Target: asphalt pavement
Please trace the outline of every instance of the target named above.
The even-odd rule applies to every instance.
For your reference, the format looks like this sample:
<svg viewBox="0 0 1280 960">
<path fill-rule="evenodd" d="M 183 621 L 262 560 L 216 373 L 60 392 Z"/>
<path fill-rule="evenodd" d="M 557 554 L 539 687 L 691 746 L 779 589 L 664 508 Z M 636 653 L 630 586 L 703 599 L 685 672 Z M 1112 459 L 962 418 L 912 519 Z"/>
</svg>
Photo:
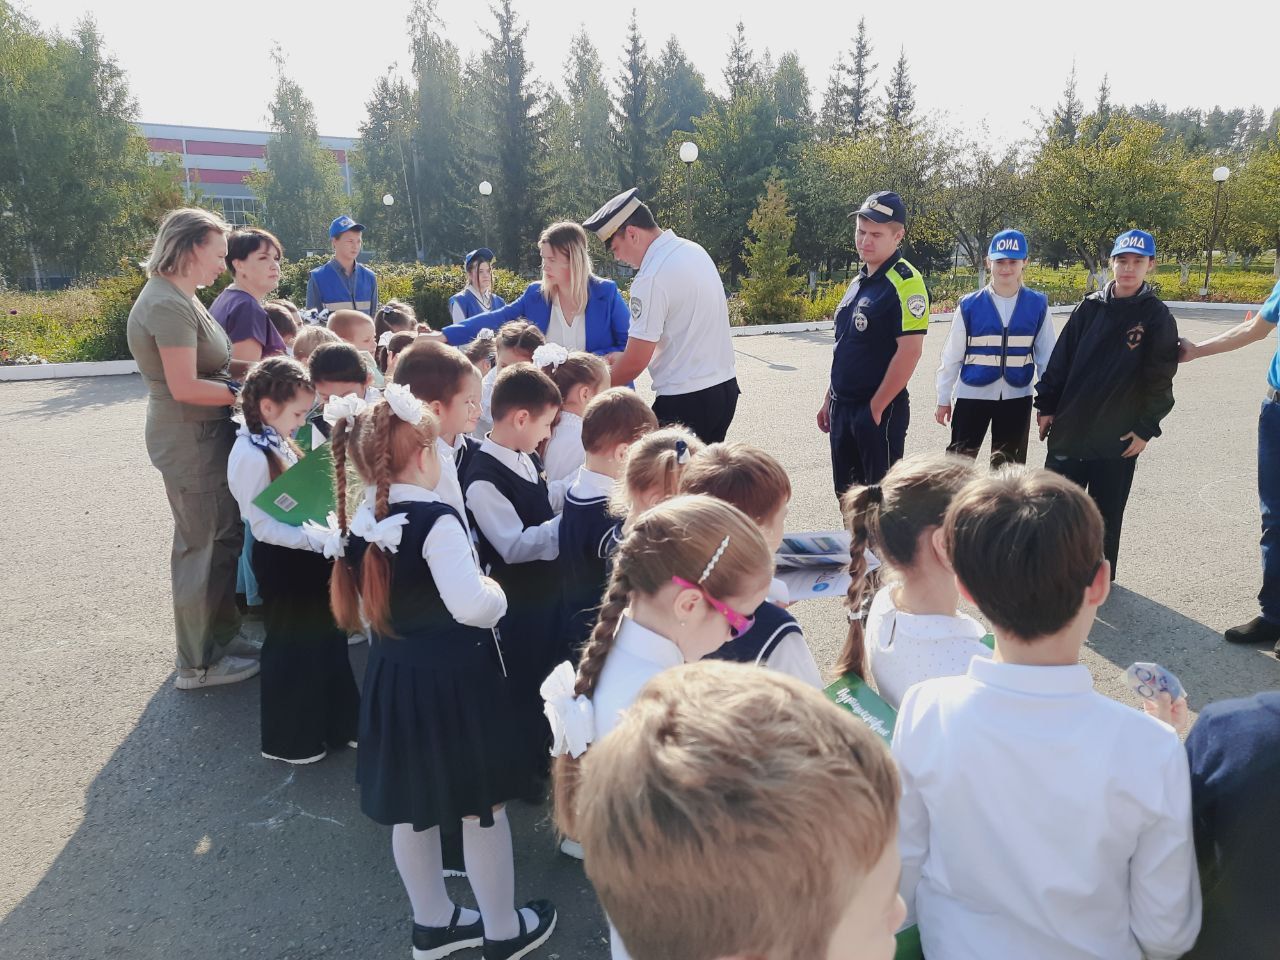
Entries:
<svg viewBox="0 0 1280 960">
<path fill-rule="evenodd" d="M 0 384 L 0 480 L 8 504 L 0 571 L 0 958 L 231 958 L 402 957 L 408 954 L 409 910 L 390 856 L 389 832 L 360 815 L 351 752 L 296 770 L 258 756 L 258 681 L 191 693 L 174 689 L 168 562 L 171 522 L 159 475 L 148 462 L 143 443 L 145 392 L 138 376 Z M 1280 687 L 1280 663 L 1265 650 L 1227 646 L 1220 631 L 1255 615 L 1259 579 L 1255 425 L 1274 342 L 1182 367 L 1175 385 L 1177 405 L 1140 460 L 1126 519 L 1116 588 L 1100 615 L 1084 657 L 1102 691 L 1137 707 L 1118 676 L 1134 660 L 1157 660 L 1181 676 L 1194 710 L 1211 701 Z M 826 443 L 813 421 L 829 368 L 831 333 L 765 335 L 734 340 L 743 395 L 730 438 L 759 444 L 788 466 L 795 490 L 789 529 L 829 529 L 839 526 Z M 572 960 L 608 957 L 606 928 L 580 865 L 558 854 L 547 808 L 513 803 L 518 898 L 550 897 L 560 908 L 560 927 L 539 956 Z M 948 328 L 933 325 L 915 378 L 907 453 L 944 448 L 948 431 L 933 421 L 933 371 Z M 844 612 L 830 599 L 794 605 L 821 666 L 830 668 L 843 638 Z M 1183 334 L 1202 340 L 1244 316 L 1226 311 L 1178 311 Z M 472 903 L 465 880 L 450 880 L 459 901 Z M 352 661 L 360 677 L 367 651 L 356 646 Z M 1033 441 L 1031 462 L 1043 463 L 1044 446 Z"/>
</svg>

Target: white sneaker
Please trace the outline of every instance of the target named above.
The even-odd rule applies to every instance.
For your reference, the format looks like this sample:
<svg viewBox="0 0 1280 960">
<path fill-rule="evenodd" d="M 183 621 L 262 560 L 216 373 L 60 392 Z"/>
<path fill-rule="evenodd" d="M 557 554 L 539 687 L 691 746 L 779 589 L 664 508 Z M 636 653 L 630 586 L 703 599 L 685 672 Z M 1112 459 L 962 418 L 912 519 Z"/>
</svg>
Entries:
<svg viewBox="0 0 1280 960">
<path fill-rule="evenodd" d="M 243 625 L 225 647 L 223 653 L 224 657 L 232 657 L 244 659 L 259 659 L 262 651 L 263 637 L 260 631 L 252 631 Z"/>
<path fill-rule="evenodd" d="M 580 861 L 584 860 L 584 852 L 580 843 L 575 840 L 566 837 L 561 843 L 560 848 L 560 852 L 570 857 Z"/>
<path fill-rule="evenodd" d="M 316 755 L 311 757 L 298 759 L 282 757 L 269 754 L 264 751 L 260 755 L 266 759 L 279 761 L 294 765 L 305 765 L 314 763 L 324 759 L 328 753 L 323 751 Z"/>
<path fill-rule="evenodd" d="M 175 686 L 179 689 L 189 690 L 233 683 L 248 679 L 259 673 L 260 665 L 256 660 L 232 656 L 225 656 L 209 666 L 201 669 L 179 668 L 175 680 Z"/>
</svg>

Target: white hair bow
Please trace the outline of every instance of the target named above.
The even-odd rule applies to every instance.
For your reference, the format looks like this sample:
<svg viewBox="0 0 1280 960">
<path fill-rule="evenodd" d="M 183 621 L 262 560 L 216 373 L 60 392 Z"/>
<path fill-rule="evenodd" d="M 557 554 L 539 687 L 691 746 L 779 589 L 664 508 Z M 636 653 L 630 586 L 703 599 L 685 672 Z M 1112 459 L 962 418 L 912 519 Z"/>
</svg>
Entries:
<svg viewBox="0 0 1280 960">
<path fill-rule="evenodd" d="M 327 514 L 325 526 L 311 520 L 304 522 L 302 529 L 315 549 L 322 552 L 327 559 L 336 559 L 344 556 L 347 539 L 346 535 L 339 525 L 337 515 L 332 511 Z"/>
<path fill-rule="evenodd" d="M 368 503 L 363 503 L 357 510 L 351 522 L 351 533 L 365 540 L 368 544 L 378 546 L 390 553 L 397 553 L 402 536 L 402 527 L 409 522 L 408 514 L 398 513 L 392 514 L 380 521 L 375 520 L 373 509 Z"/>
<path fill-rule="evenodd" d="M 550 366 L 553 371 L 568 359 L 569 353 L 567 349 L 558 343 L 545 343 L 535 349 L 532 358 L 533 365 L 539 368 Z"/>
<path fill-rule="evenodd" d="M 351 422 L 366 409 L 367 405 L 363 398 L 354 393 L 340 397 L 338 396 L 331 397 L 326 403 L 323 409 L 323 420 L 332 426 L 344 421 Z"/>
<path fill-rule="evenodd" d="M 381 348 L 388 348 L 392 339 L 395 335 L 395 331 L 387 330 L 382 333 L 379 338 L 377 344 Z"/>
<path fill-rule="evenodd" d="M 424 413 L 423 403 L 415 397 L 406 385 L 394 383 L 389 383 L 383 389 L 383 397 L 391 407 L 396 416 L 409 423 L 415 425 L 421 423 Z"/>
<path fill-rule="evenodd" d="M 587 696 L 574 694 L 576 674 L 571 664 L 566 661 L 559 664 L 540 686 L 540 693 L 544 700 L 544 712 L 548 719 L 553 735 L 552 756 L 560 756 L 568 753 L 574 760 L 582 755 L 595 737 L 595 728 L 593 704 Z"/>
</svg>

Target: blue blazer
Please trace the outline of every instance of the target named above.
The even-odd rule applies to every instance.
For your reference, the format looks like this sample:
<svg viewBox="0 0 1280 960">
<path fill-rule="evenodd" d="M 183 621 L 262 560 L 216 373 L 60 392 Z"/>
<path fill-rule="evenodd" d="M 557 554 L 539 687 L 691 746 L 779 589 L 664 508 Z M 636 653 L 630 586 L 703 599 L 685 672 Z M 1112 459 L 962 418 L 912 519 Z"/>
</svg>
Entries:
<svg viewBox="0 0 1280 960">
<path fill-rule="evenodd" d="M 628 339 L 630 320 L 629 309 L 614 281 L 592 277 L 589 281 L 588 299 L 585 311 L 585 350 L 598 355 L 623 351 Z M 546 334 L 551 316 L 551 305 L 542 295 L 540 282 L 531 283 L 519 298 L 503 308 L 475 315 L 462 322 L 447 326 L 441 331 L 451 345 L 458 346 L 472 341 L 482 329 L 489 328 L 496 332 L 502 324 L 523 317 Z"/>
</svg>

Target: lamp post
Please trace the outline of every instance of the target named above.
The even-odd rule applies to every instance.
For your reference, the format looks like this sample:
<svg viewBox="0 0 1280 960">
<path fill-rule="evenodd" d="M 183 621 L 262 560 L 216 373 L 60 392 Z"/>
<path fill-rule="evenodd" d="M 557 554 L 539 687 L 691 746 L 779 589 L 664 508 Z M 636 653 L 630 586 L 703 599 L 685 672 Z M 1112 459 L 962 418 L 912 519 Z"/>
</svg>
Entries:
<svg viewBox="0 0 1280 960">
<path fill-rule="evenodd" d="M 391 207 L 394 203 L 394 198 L 392 194 L 388 193 L 383 195 L 382 200 L 383 206 Z"/>
<path fill-rule="evenodd" d="M 482 231 L 484 238 L 484 243 L 486 247 L 489 245 L 488 238 L 488 209 L 489 203 L 487 199 L 482 199 L 481 203 Z M 489 181 L 485 180 L 479 183 L 478 188 L 479 192 L 483 198 L 488 198 L 492 193 L 492 185 Z"/>
<path fill-rule="evenodd" d="M 684 141 L 679 148 L 679 158 L 685 164 L 686 172 L 686 235 L 692 234 L 692 200 L 691 169 L 699 154 L 698 146 L 693 141 Z"/>
<path fill-rule="evenodd" d="M 1213 169 L 1212 176 L 1216 184 L 1214 206 L 1207 252 L 1207 262 L 1204 283 L 1200 293 L 1203 297 L 1208 295 L 1210 275 L 1212 267 L 1213 254 L 1216 243 L 1218 227 L 1218 215 L 1223 185 L 1228 179 L 1230 175 L 1230 169 L 1224 165 Z"/>
</svg>

